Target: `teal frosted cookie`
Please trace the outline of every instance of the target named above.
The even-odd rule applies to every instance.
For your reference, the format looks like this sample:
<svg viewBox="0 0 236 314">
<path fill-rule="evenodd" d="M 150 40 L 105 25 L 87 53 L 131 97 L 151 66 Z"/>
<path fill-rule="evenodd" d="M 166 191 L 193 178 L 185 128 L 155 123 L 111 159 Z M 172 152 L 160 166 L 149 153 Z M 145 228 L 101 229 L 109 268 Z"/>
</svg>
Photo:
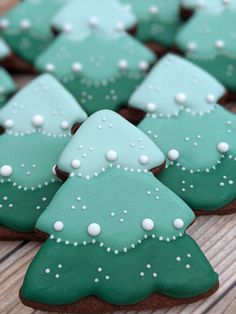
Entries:
<svg viewBox="0 0 236 314">
<path fill-rule="evenodd" d="M 126 6 L 132 12 L 136 15 L 138 26 L 137 35 L 136 35 L 138 39 L 144 42 L 151 43 L 157 43 L 165 47 L 169 47 L 173 44 L 176 33 L 181 24 L 180 17 L 180 0 L 164 0 L 145 0 L 147 1 L 139 0 L 121 0 Z"/>
<path fill-rule="evenodd" d="M 160 171 L 163 167 L 165 160 L 163 153 L 159 149 L 146 135 L 115 112 L 108 110 L 101 110 L 88 118 L 80 127 L 63 151 L 59 158 L 58 163 L 59 173 L 87 178 L 88 179 L 92 177 L 97 176 L 101 173 L 112 167 L 132 172 L 146 172 L 151 169 L 155 172 Z"/>
<path fill-rule="evenodd" d="M 0 147 L 1 151 L 0 162 L 0 225 L 8 231 L 19 232 L 18 238 L 27 238 L 27 235 L 34 230 L 36 220 L 46 207 L 61 184 L 55 174 L 55 164 L 60 153 L 68 142 L 71 137 L 70 130 L 75 123 L 81 123 L 86 119 L 86 115 L 75 100 L 52 76 L 45 74 L 36 79 L 14 96 L 0 112 L 0 125 L 4 128 L 5 132 L 0 137 Z M 0 237 L 4 238 L 5 233 L 2 227 Z"/>
<path fill-rule="evenodd" d="M 88 180 L 76 177 L 70 177 L 58 192 L 49 206 L 39 219 L 36 226 L 42 232 L 51 236 L 42 247 L 30 266 L 27 272 L 20 294 L 23 303 L 37 309 L 52 310 L 62 312 L 85 313 L 103 313 L 118 310 L 148 310 L 181 303 L 190 303 L 210 294 L 218 287 L 218 277 L 193 239 L 185 234 L 185 230 L 194 219 L 194 214 L 186 204 L 161 183 L 150 173 L 129 172 L 113 168 L 95 178 Z"/>
<path fill-rule="evenodd" d="M 176 40 L 176 45 L 185 55 L 190 60 L 203 68 L 216 77 L 220 81 L 234 94 L 236 90 L 236 40 L 235 42 L 236 34 L 236 5 L 231 4 L 223 6 L 221 10 L 217 10 L 213 14 L 206 10 L 197 12 L 183 27 L 178 34 Z"/>
<path fill-rule="evenodd" d="M 0 18 L 0 26 L 1 34 L 4 38 L 12 50 L 17 56 L 30 63 L 32 63 L 39 54 L 51 43 L 53 36 L 50 23 L 53 16 L 65 1 L 63 0 L 55 0 L 51 1 L 45 0 L 25 0 L 16 6 Z"/>
<path fill-rule="evenodd" d="M 124 33 L 119 33 L 110 35 L 97 31 L 89 36 L 82 38 L 75 34 L 65 35 L 60 35 L 54 42 L 37 60 L 35 64 L 36 69 L 41 72 L 47 71 L 51 73 L 62 82 L 67 89 L 73 94 L 89 115 L 101 109 L 107 109 L 116 110 L 126 105 L 130 96 L 140 82 L 144 79 L 146 72 L 156 59 L 152 52 L 130 36 Z"/>
<path fill-rule="evenodd" d="M 16 91 L 16 86 L 13 80 L 6 70 L 0 67 L 0 109 L 7 101 L 8 97 Z"/>
<path fill-rule="evenodd" d="M 52 20 L 52 25 L 54 29 L 58 32 L 75 32 L 81 36 L 85 36 L 91 33 L 96 29 L 108 32 L 131 30 L 135 28 L 136 24 L 136 20 L 133 14 L 129 11 L 117 0 L 102 0 L 104 1 L 90 0 L 85 1 L 83 0 L 72 0 L 65 2 L 64 6 L 56 13 Z"/>
<path fill-rule="evenodd" d="M 217 104 L 218 99 L 224 94 L 224 88 L 216 80 L 196 66 L 185 60 L 173 55 L 168 55 L 159 62 L 147 79 L 134 94 L 129 103 L 136 108 L 149 111 L 143 121 L 139 124 L 139 128 L 147 134 L 160 148 L 164 153 L 167 159 L 166 169 L 158 178 L 184 200 L 190 207 L 203 213 L 229 213 L 236 210 L 234 200 L 236 196 L 236 145 L 235 141 L 236 121 L 235 115 L 227 111 Z M 167 86 L 173 86 L 172 90 Z"/>
</svg>

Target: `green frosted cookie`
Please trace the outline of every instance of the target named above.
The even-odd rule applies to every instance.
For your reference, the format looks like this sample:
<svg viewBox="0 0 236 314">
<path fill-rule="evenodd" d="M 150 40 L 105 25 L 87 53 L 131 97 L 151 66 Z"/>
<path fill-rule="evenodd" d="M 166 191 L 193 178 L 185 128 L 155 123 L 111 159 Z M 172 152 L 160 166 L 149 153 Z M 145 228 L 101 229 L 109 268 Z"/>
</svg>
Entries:
<svg viewBox="0 0 236 314">
<path fill-rule="evenodd" d="M 37 60 L 35 64 L 36 69 L 42 72 L 46 71 L 51 73 L 57 77 L 69 91 L 73 94 L 89 115 L 101 109 L 111 109 L 116 111 L 121 107 L 126 105 L 130 96 L 138 84 L 142 81 L 146 74 L 146 72 L 156 59 L 153 53 L 130 36 L 124 33 L 120 33 L 109 35 L 96 31 L 89 36 L 82 38 L 74 34 L 66 35 L 60 35 L 54 42 Z"/>
<path fill-rule="evenodd" d="M 63 0 L 55 0 L 51 1 L 45 0 L 25 0 L 16 6 L 0 18 L 0 26 L 1 34 L 15 54 L 27 62 L 32 63 L 39 54 L 51 43 L 53 36 L 50 23 L 53 16 L 65 1 Z"/>
<path fill-rule="evenodd" d="M 206 10 L 197 12 L 183 27 L 178 34 L 176 39 L 176 43 L 179 49 L 185 54 L 187 58 L 203 68 L 213 75 L 225 85 L 230 91 L 235 92 L 236 90 L 236 39 L 236 5 L 226 5 L 220 9 L 213 13 Z"/>
<path fill-rule="evenodd" d="M 191 298 L 207 293 L 218 284 L 218 277 L 193 239 L 184 233 L 186 229 L 193 220 L 195 216 L 185 203 L 163 185 L 150 173 L 133 173 L 118 169 L 111 169 L 95 178 L 88 180 L 76 177 L 69 178 L 56 195 L 47 209 L 38 220 L 36 227 L 43 232 L 50 234 L 50 238 L 42 247 L 28 269 L 21 291 L 21 297 L 24 303 L 33 306 L 40 309 L 40 304 L 53 307 L 63 305 L 63 311 L 77 312 L 82 311 L 84 298 L 94 296 L 100 298 L 90 301 L 92 306 L 98 310 L 101 300 L 105 301 L 108 306 L 114 305 L 111 310 L 116 310 L 116 305 L 122 305 L 125 310 L 125 305 L 133 305 L 144 300 L 147 302 L 143 309 L 155 308 L 155 304 L 148 303 L 149 296 L 158 293 L 174 299 L 186 298 L 185 302 L 191 302 Z M 72 307 L 81 300 L 76 311 Z M 83 311 L 90 314 L 91 307 Z"/>
<path fill-rule="evenodd" d="M 52 23 L 53 28 L 58 32 L 75 32 L 81 36 L 87 35 L 95 29 L 99 29 L 108 32 L 130 30 L 136 26 L 136 20 L 133 14 L 126 9 L 118 0 L 104 0 L 100 1 L 94 0 L 71 0 L 66 2 L 53 18 Z"/>
<path fill-rule="evenodd" d="M 14 96 L 0 112 L 0 125 L 5 129 L 5 133 L 0 136 L 0 148 L 1 152 L 0 161 L 0 224 L 10 229 L 22 232 L 28 232 L 33 231 L 35 223 L 38 217 L 47 206 L 54 194 L 61 184 L 55 175 L 55 164 L 60 153 L 71 137 L 70 132 L 71 127 L 76 123 L 80 123 L 86 119 L 86 114 L 79 106 L 75 100 L 52 76 L 45 74 L 36 79 Z"/>
<path fill-rule="evenodd" d="M 16 91 L 16 86 L 13 80 L 6 70 L 0 67 L 0 109 L 7 101 L 8 97 Z"/>
<path fill-rule="evenodd" d="M 164 0 L 123 0 L 122 1 L 130 11 L 134 13 L 137 19 L 138 27 L 137 34 L 137 38 L 142 41 L 147 42 L 152 42 L 159 43 L 165 47 L 169 47 L 173 44 L 176 33 L 181 24 L 179 13 L 180 13 L 180 0 Z"/>
<path fill-rule="evenodd" d="M 101 110 L 89 117 L 82 125 L 65 148 L 59 158 L 58 162 L 58 166 L 61 171 L 71 174 L 88 178 L 96 176 L 110 167 L 114 167 L 128 171 L 134 172 L 146 172 L 149 170 L 154 169 L 163 165 L 165 160 L 163 154 L 155 144 L 146 135 L 115 112 L 108 110 Z"/>
<path fill-rule="evenodd" d="M 174 55 L 168 55 L 158 63 L 149 76 L 130 99 L 130 105 L 148 113 L 139 126 L 160 148 L 164 153 L 167 159 L 166 169 L 158 178 L 176 193 L 194 209 L 209 211 L 219 210 L 236 198 L 236 145 L 235 141 L 236 121 L 236 116 L 216 104 L 219 98 L 224 95 L 224 87 L 208 74 L 196 66 L 185 60 Z M 230 211 L 235 211 L 233 206 Z"/>
</svg>

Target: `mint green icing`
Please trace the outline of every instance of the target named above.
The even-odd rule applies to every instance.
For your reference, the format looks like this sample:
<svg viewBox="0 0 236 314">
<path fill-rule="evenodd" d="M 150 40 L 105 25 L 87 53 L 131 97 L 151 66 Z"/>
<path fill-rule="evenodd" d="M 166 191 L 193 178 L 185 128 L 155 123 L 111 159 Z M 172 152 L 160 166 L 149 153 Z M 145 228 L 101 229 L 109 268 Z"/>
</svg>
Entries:
<svg viewBox="0 0 236 314">
<path fill-rule="evenodd" d="M 207 12 L 198 12 L 183 26 L 176 39 L 176 43 L 179 49 L 185 53 L 187 58 L 203 68 L 209 72 L 222 82 L 225 86 L 231 90 L 236 90 L 236 40 L 235 42 L 236 34 L 236 9 L 231 9 L 230 7 L 226 7 L 225 9 L 214 14 L 210 14 Z"/>
<path fill-rule="evenodd" d="M 134 13 L 137 18 L 138 25 L 137 36 L 138 39 L 145 42 L 152 41 L 157 42 L 163 45 L 168 47 L 173 44 L 176 33 L 181 24 L 179 15 L 180 5 L 180 0 L 164 0 L 122 0 L 123 3 L 126 4 L 130 11 Z"/>
<path fill-rule="evenodd" d="M 98 245 L 91 245 L 74 247 L 63 243 L 57 243 L 53 240 L 47 240 L 35 257 L 26 274 L 21 292 L 24 300 L 37 302 L 42 304 L 55 305 L 71 304 L 88 296 L 94 295 L 109 303 L 116 304 L 134 304 L 146 299 L 154 293 L 160 293 L 173 298 L 189 298 L 203 294 L 215 286 L 218 282 L 218 277 L 193 239 L 187 235 L 174 241 L 168 242 L 155 239 L 149 239 L 133 250 L 116 255 L 109 253 Z"/>
<path fill-rule="evenodd" d="M 218 209 L 228 204 L 236 198 L 236 144 L 235 140 L 236 130 L 236 119 L 235 115 L 216 105 L 214 110 L 211 113 L 202 115 L 193 115 L 186 111 L 182 111 L 178 117 L 156 117 L 148 116 L 140 123 L 139 128 L 150 136 L 150 137 L 162 150 L 167 157 L 167 162 L 166 169 L 158 178 L 185 201 L 194 209 L 211 210 Z M 177 151 L 179 155 L 177 158 L 172 158 L 170 153 L 173 149 Z M 220 143 L 225 143 L 226 148 L 224 153 L 219 146 Z"/>
<path fill-rule="evenodd" d="M 28 62 L 33 62 L 38 55 L 49 45 L 53 38 L 53 35 L 50 24 L 53 16 L 65 1 L 63 0 L 55 0 L 51 1 L 45 0 L 26 0 L 21 2 L 3 16 L 0 18 L 1 34 L 8 44 L 14 53 L 23 59 Z"/>
<path fill-rule="evenodd" d="M 170 241 L 179 237 L 191 223 L 194 219 L 194 214 L 182 200 L 178 198 L 169 190 L 158 181 L 151 172 L 145 173 L 133 173 L 118 169 L 110 169 L 96 178 L 89 180 L 85 180 L 80 178 L 74 177 L 69 178 L 56 195 L 47 209 L 40 217 L 36 224 L 36 228 L 48 234 L 52 235 L 58 240 L 69 243 L 90 244 L 94 241 L 96 241 L 113 251 L 119 251 L 128 250 L 142 242 L 148 237 L 155 237 L 165 240 Z M 100 225 L 101 231 L 98 236 L 93 236 L 88 233 L 88 226 L 93 223 Z M 155 225 L 152 230 L 148 231 L 141 226 L 144 219 L 151 219 Z M 63 222 L 64 227 L 61 231 L 55 230 L 54 225 L 57 221 Z M 184 225 L 180 228 L 174 227 L 174 221 L 181 218 Z"/>
<path fill-rule="evenodd" d="M 10 50 L 6 43 L 5 42 L 1 37 L 0 40 L 0 60 L 1 60 L 7 57 L 8 55 L 9 57 L 10 51 Z"/>
<path fill-rule="evenodd" d="M 0 124 L 7 128 L 8 133 L 18 135 L 34 133 L 38 132 L 48 136 L 55 136 L 60 137 L 69 136 L 71 127 L 76 123 L 80 123 L 86 119 L 87 115 L 78 104 L 72 95 L 56 80 L 50 74 L 44 74 L 34 80 L 27 86 L 16 94 L 0 112 Z M 43 120 L 41 126 L 34 122 L 35 116 L 41 116 Z M 10 119 L 11 123 L 11 127 L 7 127 L 7 123 Z M 63 126 L 66 121 L 67 127 Z"/>
<path fill-rule="evenodd" d="M 146 135 L 115 112 L 108 110 L 101 110 L 91 116 L 83 123 L 59 157 L 58 164 L 59 169 L 70 174 L 85 177 L 90 177 L 95 176 L 106 169 L 110 167 L 124 168 L 130 171 L 146 171 L 158 167 L 164 163 L 164 157 L 162 153 L 156 145 Z M 73 167 L 74 159 L 79 163 L 79 167 Z"/>
<path fill-rule="evenodd" d="M 224 0 L 182 0 L 181 3 L 181 5 L 185 8 L 193 10 L 201 10 L 209 12 L 214 14 L 223 10 L 226 8 L 235 8 L 236 6 L 236 1 L 234 0 L 229 0 L 228 3 L 224 3 Z"/>
<path fill-rule="evenodd" d="M 40 214 L 46 207 L 60 185 L 55 174 L 55 165 L 59 155 L 71 137 L 70 130 L 74 123 L 83 121 L 87 116 L 71 95 L 50 75 L 44 75 L 37 78 L 14 96 L 0 112 L 0 123 L 6 130 L 4 134 L 0 136 L 0 148 L 1 152 L 0 159 L 0 224 L 14 230 L 24 232 L 33 231 L 35 223 Z M 68 123 L 62 125 L 62 130 L 60 130 L 62 120 Z"/>
<path fill-rule="evenodd" d="M 59 31 L 70 32 L 75 32 L 81 36 L 86 36 L 92 32 L 96 29 L 99 29 L 108 32 L 120 31 L 127 30 L 135 26 L 136 20 L 133 14 L 127 10 L 121 4 L 118 0 L 102 0 L 104 1 L 90 0 L 85 1 L 83 0 L 71 0 L 66 2 L 64 6 L 57 13 L 52 20 L 52 24 L 55 29 Z"/>
<path fill-rule="evenodd" d="M 121 106 L 126 104 L 131 94 L 144 77 L 148 68 L 154 63 L 156 59 L 153 53 L 130 36 L 126 34 L 120 34 L 106 35 L 99 31 L 83 39 L 75 35 L 60 35 L 54 42 L 36 61 L 35 66 L 40 72 L 51 71 L 77 99 L 89 115 L 101 109 L 107 109 L 118 110 Z"/>
<path fill-rule="evenodd" d="M 173 54 L 169 54 L 160 60 L 140 86 L 136 90 L 130 98 L 129 104 L 133 107 L 156 116 L 172 116 L 177 115 L 184 109 L 189 111 L 193 114 L 202 114 L 214 110 L 214 104 L 224 95 L 225 91 L 224 87 L 210 75 L 202 69 L 178 56 Z M 178 100 L 181 96 L 185 98 L 182 102 Z M 213 101 L 209 101 L 209 94 Z"/>
<path fill-rule="evenodd" d="M 13 80 L 10 75 L 5 69 L 0 67 L 0 108 L 7 102 L 7 98 L 16 91 L 16 86 Z"/>
</svg>

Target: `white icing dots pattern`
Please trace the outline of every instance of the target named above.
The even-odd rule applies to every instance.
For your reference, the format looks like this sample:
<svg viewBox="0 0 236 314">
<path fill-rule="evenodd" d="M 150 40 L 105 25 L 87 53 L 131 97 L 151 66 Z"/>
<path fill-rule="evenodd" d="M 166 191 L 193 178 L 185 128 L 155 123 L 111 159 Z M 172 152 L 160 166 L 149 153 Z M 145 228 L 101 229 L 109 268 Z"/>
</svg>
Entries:
<svg viewBox="0 0 236 314">
<path fill-rule="evenodd" d="M 89 235 L 94 237 L 98 236 L 101 232 L 101 228 L 99 224 L 95 223 L 93 223 L 89 225 L 87 229 L 87 231 Z"/>
</svg>

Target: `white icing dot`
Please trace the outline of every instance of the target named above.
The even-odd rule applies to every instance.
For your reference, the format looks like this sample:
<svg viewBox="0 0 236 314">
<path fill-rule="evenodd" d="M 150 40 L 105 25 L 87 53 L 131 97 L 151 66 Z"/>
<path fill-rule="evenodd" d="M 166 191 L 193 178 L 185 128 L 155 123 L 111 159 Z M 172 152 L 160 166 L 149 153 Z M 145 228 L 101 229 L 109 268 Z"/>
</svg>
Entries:
<svg viewBox="0 0 236 314">
<path fill-rule="evenodd" d="M 31 26 L 31 22 L 27 19 L 25 19 L 21 21 L 20 25 L 23 30 L 28 30 Z"/>
<path fill-rule="evenodd" d="M 167 155 L 169 160 L 174 161 L 178 159 L 179 157 L 179 151 L 175 149 L 171 149 L 171 151 L 170 149 Z"/>
<path fill-rule="evenodd" d="M 122 59 L 118 61 L 118 67 L 121 69 L 127 69 L 128 68 L 128 64 L 127 60 Z"/>
<path fill-rule="evenodd" d="M 174 228 L 179 229 L 183 228 L 184 224 L 184 221 L 182 219 L 178 218 L 174 220 L 173 223 Z"/>
<path fill-rule="evenodd" d="M 140 276 L 143 277 L 144 276 L 144 272 L 140 272 Z"/>
<path fill-rule="evenodd" d="M 191 51 L 195 51 L 197 47 L 197 44 L 194 42 L 189 42 L 187 46 L 188 50 Z"/>
<path fill-rule="evenodd" d="M 39 115 L 35 115 L 34 117 L 33 115 L 32 122 L 35 127 L 41 127 L 43 125 L 44 121 L 44 120 L 43 116 Z"/>
<path fill-rule="evenodd" d="M 6 29 L 9 25 L 9 20 L 5 19 L 1 19 L 0 22 L 0 30 L 2 30 Z"/>
<path fill-rule="evenodd" d="M 13 171 L 12 167 L 9 165 L 5 165 L 1 167 L 0 170 L 0 175 L 4 177 L 8 177 L 11 176 L 11 175 Z"/>
<path fill-rule="evenodd" d="M 4 124 L 6 128 L 11 128 L 13 125 L 14 124 L 12 120 L 8 119 L 9 120 L 6 120 Z"/>
<path fill-rule="evenodd" d="M 225 46 L 225 42 L 224 41 L 219 39 L 220 40 L 216 40 L 215 45 L 216 48 L 219 49 L 223 49 Z"/>
<path fill-rule="evenodd" d="M 101 233 L 101 229 L 100 225 L 96 223 L 93 223 L 89 225 L 87 229 L 88 234 L 91 236 L 97 236 Z"/>
<path fill-rule="evenodd" d="M 175 97 L 176 102 L 179 104 L 185 104 L 187 100 L 187 97 L 185 93 L 177 93 Z"/>
<path fill-rule="evenodd" d="M 155 105 L 157 104 L 152 103 L 148 103 L 146 107 L 147 111 L 151 113 L 156 111 L 157 106 Z"/>
<path fill-rule="evenodd" d="M 50 269 L 48 268 L 46 268 L 45 271 L 45 273 L 49 274 L 50 273 Z"/>
<path fill-rule="evenodd" d="M 228 143 L 222 142 L 220 142 L 217 146 L 218 151 L 221 153 L 225 153 L 229 151 L 229 147 Z"/>
<path fill-rule="evenodd" d="M 153 230 L 154 226 L 154 224 L 153 220 L 152 220 L 148 218 L 147 218 L 143 220 L 141 226 L 142 224 L 142 228 L 146 231 L 150 231 Z"/>
<path fill-rule="evenodd" d="M 73 63 L 72 67 L 72 71 L 75 73 L 79 73 L 82 69 L 82 64 L 78 62 L 74 62 L 76 63 Z"/>
<path fill-rule="evenodd" d="M 61 124 L 61 129 L 66 130 L 68 129 L 69 125 L 70 124 L 66 121 L 63 121 Z"/>
<path fill-rule="evenodd" d="M 147 62 L 145 61 L 140 61 L 139 64 L 139 69 L 143 71 L 146 71 L 147 70 L 149 66 Z"/>
<path fill-rule="evenodd" d="M 62 266 L 61 263 L 60 265 L 59 263 L 58 268 L 60 268 L 61 270 Z"/>
<path fill-rule="evenodd" d="M 156 278 L 157 277 L 157 273 L 153 273 L 153 277 Z"/>
<path fill-rule="evenodd" d="M 108 161 L 112 162 L 117 160 L 118 156 L 117 152 L 113 150 L 110 150 L 106 152 L 105 156 L 107 160 Z"/>
<path fill-rule="evenodd" d="M 176 257 L 176 261 L 178 262 L 182 260 L 181 259 L 180 257 Z"/>
<path fill-rule="evenodd" d="M 148 163 L 149 161 L 149 160 L 148 156 L 144 155 L 143 155 L 139 157 L 139 160 L 140 164 L 144 165 Z"/>
<path fill-rule="evenodd" d="M 159 11 L 157 6 L 156 5 L 152 5 L 149 7 L 149 11 L 152 15 L 156 15 L 158 12 Z"/>
<path fill-rule="evenodd" d="M 49 63 L 47 65 L 46 63 L 45 70 L 48 72 L 53 72 L 55 70 L 55 66 L 53 64 Z"/>
<path fill-rule="evenodd" d="M 186 268 L 189 269 L 190 267 L 190 265 L 188 264 L 186 264 Z"/>
<path fill-rule="evenodd" d="M 62 30 L 64 33 L 68 33 L 71 32 L 73 27 L 72 26 L 70 23 L 66 23 L 62 26 Z"/>
<path fill-rule="evenodd" d="M 52 171 L 53 175 L 56 175 L 56 165 L 55 165 L 52 167 Z"/>
<path fill-rule="evenodd" d="M 73 161 L 72 159 L 71 165 L 73 169 L 77 169 L 80 168 L 81 163 L 80 162 L 79 160 L 75 159 Z"/>
<path fill-rule="evenodd" d="M 215 103 L 216 101 L 215 96 L 213 94 L 209 94 L 208 96 L 207 94 L 206 101 L 209 103 Z"/>
<path fill-rule="evenodd" d="M 125 29 L 124 23 L 120 21 L 119 20 L 116 24 L 115 29 L 116 27 L 116 30 L 120 31 L 124 31 Z"/>
<path fill-rule="evenodd" d="M 88 22 L 89 26 L 93 28 L 97 27 L 98 23 L 98 21 L 97 17 L 93 16 L 92 18 L 91 16 Z"/>
<path fill-rule="evenodd" d="M 54 230 L 58 232 L 62 231 L 64 229 L 64 225 L 63 222 L 59 221 L 56 221 L 53 226 Z"/>
</svg>

